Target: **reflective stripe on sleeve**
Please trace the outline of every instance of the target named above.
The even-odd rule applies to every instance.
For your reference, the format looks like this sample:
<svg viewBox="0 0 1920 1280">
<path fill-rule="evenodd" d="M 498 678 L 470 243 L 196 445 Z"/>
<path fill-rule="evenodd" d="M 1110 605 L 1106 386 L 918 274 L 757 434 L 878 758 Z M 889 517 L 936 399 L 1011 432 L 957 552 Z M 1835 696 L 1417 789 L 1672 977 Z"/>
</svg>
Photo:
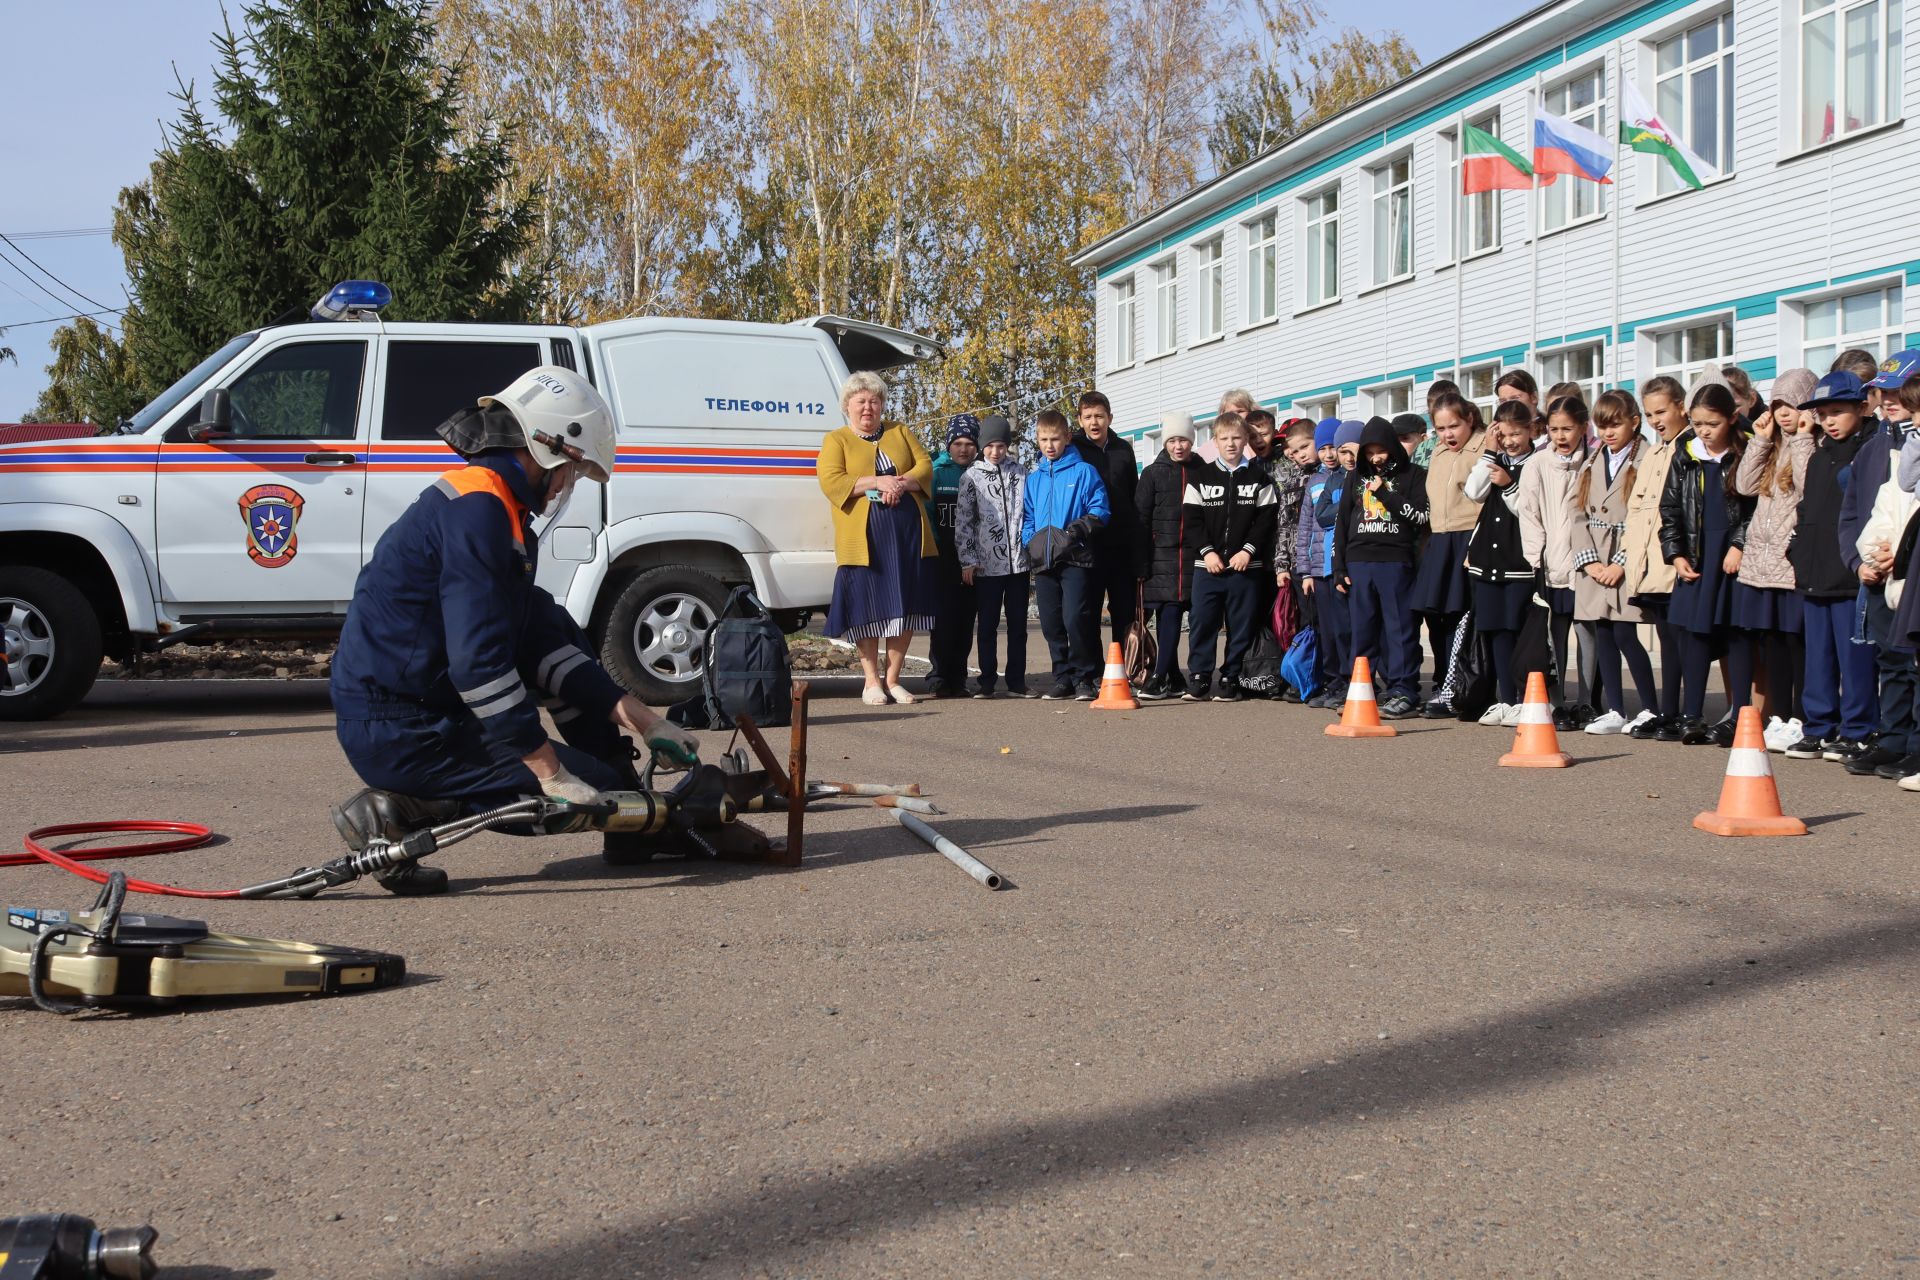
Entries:
<svg viewBox="0 0 1920 1280">
<path fill-rule="evenodd" d="M 589 656 L 575 648 L 571 656 L 560 663 L 542 683 L 551 692 L 557 692 L 560 685 L 570 673 L 589 662 Z"/>
<path fill-rule="evenodd" d="M 481 719 L 491 718 L 522 704 L 526 699 L 526 691 L 524 686 L 516 686 L 511 691 L 483 704 L 471 706 L 472 714 Z"/>
<path fill-rule="evenodd" d="M 524 689 L 518 672 L 510 672 L 505 675 L 476 687 L 460 691 L 461 699 L 470 705 L 486 702 L 509 689 L 519 688 L 524 696 Z"/>
<path fill-rule="evenodd" d="M 541 659 L 536 669 L 536 683 L 545 689 L 552 691 L 558 679 L 553 675 L 555 667 L 571 655 L 585 656 L 577 646 L 568 644 L 560 647 Z"/>
</svg>

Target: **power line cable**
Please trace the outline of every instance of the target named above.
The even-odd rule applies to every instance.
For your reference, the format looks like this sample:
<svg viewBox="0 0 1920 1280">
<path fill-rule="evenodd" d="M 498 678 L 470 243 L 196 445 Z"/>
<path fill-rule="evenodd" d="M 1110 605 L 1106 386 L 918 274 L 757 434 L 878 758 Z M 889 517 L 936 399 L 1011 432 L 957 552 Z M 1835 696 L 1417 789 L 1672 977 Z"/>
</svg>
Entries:
<svg viewBox="0 0 1920 1280">
<path fill-rule="evenodd" d="M 12 240 L 46 240 L 110 235 L 113 230 L 110 226 L 74 228 L 24 232 L 0 233 Z"/>
<path fill-rule="evenodd" d="M 69 299 L 65 299 L 54 293 L 5 253 L 0 250 L 0 261 L 11 267 L 28 283 L 32 285 L 62 308 L 70 308 L 74 305 Z"/>
<path fill-rule="evenodd" d="M 0 323 L 0 333 L 16 328 L 58 323 L 85 318 L 91 318 L 123 312 L 125 308 L 91 312 L 84 312 L 19 322 Z"/>
<path fill-rule="evenodd" d="M 79 298 L 88 305 L 100 309 L 108 309 L 107 305 L 84 294 L 49 271 L 4 233 L 0 233 L 0 241 L 10 246 L 38 270 L 68 292 Z"/>
</svg>

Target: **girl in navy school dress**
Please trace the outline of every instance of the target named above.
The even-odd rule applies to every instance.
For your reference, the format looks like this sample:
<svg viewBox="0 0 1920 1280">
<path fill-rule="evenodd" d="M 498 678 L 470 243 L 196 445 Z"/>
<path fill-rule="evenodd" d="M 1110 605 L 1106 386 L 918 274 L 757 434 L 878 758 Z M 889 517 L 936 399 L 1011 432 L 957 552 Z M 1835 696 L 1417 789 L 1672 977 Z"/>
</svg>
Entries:
<svg viewBox="0 0 1920 1280">
<path fill-rule="evenodd" d="M 1520 521 L 1511 504 L 1517 499 L 1523 470 L 1533 450 L 1536 421 L 1532 407 L 1523 400 L 1509 400 L 1499 406 L 1488 434 L 1488 446 L 1465 483 L 1465 497 L 1482 505 L 1468 545 L 1467 570 L 1472 579 L 1472 606 L 1476 636 L 1483 637 L 1491 655 L 1496 687 L 1495 700 L 1480 717 L 1479 724 L 1510 727 L 1518 723 L 1520 703 L 1515 651 L 1534 594 L 1535 568 L 1525 557 Z"/>
<path fill-rule="evenodd" d="M 1732 391 L 1722 383 L 1706 383 L 1695 392 L 1688 412 L 1694 436 L 1677 447 L 1662 496 L 1660 538 L 1663 557 L 1675 568 L 1676 578 L 1667 617 L 1680 638 L 1685 675 L 1682 742 L 1731 747 L 1736 713 L 1750 701 L 1753 669 L 1751 634 L 1734 627 L 1734 588 L 1755 500 L 1739 495 L 1733 483 L 1743 448 Z M 1729 718 L 1710 726 L 1704 720 L 1704 700 L 1711 665 L 1718 656 L 1725 656 L 1730 706 Z"/>
</svg>

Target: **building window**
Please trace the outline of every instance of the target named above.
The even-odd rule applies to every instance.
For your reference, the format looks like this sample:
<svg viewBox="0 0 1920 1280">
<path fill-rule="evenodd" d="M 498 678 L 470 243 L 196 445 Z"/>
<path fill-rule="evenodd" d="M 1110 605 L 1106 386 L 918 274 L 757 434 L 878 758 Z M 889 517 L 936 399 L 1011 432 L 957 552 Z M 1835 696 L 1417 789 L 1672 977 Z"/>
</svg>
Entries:
<svg viewBox="0 0 1920 1280">
<path fill-rule="evenodd" d="M 1202 340 L 1220 336 L 1224 329 L 1223 241 L 1219 236 L 1198 247 L 1195 253 L 1196 298 L 1198 310 L 1195 339 Z"/>
<path fill-rule="evenodd" d="M 1494 250 L 1500 246 L 1500 190 L 1463 195 L 1460 169 L 1462 148 L 1458 131 L 1443 134 L 1449 173 L 1448 189 L 1452 194 L 1451 202 L 1442 205 L 1450 218 L 1460 220 L 1457 228 L 1450 222 L 1441 229 L 1447 238 L 1446 253 L 1452 258 L 1457 234 L 1460 255 L 1469 256 Z M 1494 112 L 1480 119 L 1468 121 L 1470 125 L 1498 138 L 1500 126 L 1499 112 Z"/>
<path fill-rule="evenodd" d="M 1412 382 L 1398 382 L 1368 389 L 1372 414 L 1390 418 L 1395 415 L 1410 412 L 1412 389 Z"/>
<path fill-rule="evenodd" d="M 1154 329 L 1155 343 L 1154 354 L 1159 355 L 1175 351 L 1179 341 L 1179 311 L 1178 258 L 1169 258 L 1154 267 Z"/>
<path fill-rule="evenodd" d="M 1551 231 L 1604 216 L 1606 185 L 1563 175 L 1551 185 L 1540 189 L 1544 230 Z M 1546 111 L 1593 130 L 1605 138 L 1608 132 L 1605 98 L 1604 68 L 1597 67 L 1592 71 L 1547 90 L 1544 103 Z"/>
<path fill-rule="evenodd" d="M 1316 398 L 1296 399 L 1292 404 L 1291 409 L 1292 415 L 1310 418 L 1316 422 L 1329 417 L 1338 417 L 1341 402 L 1337 395 Z"/>
<path fill-rule="evenodd" d="M 1411 156 L 1405 155 L 1369 171 L 1371 180 L 1372 283 L 1379 285 L 1406 278 L 1413 273 L 1413 257 Z"/>
<path fill-rule="evenodd" d="M 1557 383 L 1568 382 L 1579 384 L 1585 401 L 1590 407 L 1605 389 L 1604 378 L 1604 343 L 1594 342 L 1543 353 L 1539 358 L 1539 378 L 1543 395 L 1542 412 L 1548 407 L 1543 401 L 1547 389 Z"/>
<path fill-rule="evenodd" d="M 1468 367 L 1459 371 L 1455 379 L 1463 397 L 1479 408 L 1483 421 L 1490 423 L 1497 404 L 1496 383 L 1503 370 L 1498 363 Z"/>
<path fill-rule="evenodd" d="M 1246 298 L 1246 324 L 1253 325 L 1274 319 L 1277 313 L 1277 214 L 1269 213 L 1246 224 L 1245 294 Z"/>
<path fill-rule="evenodd" d="M 1132 365 L 1136 359 L 1136 318 L 1137 306 L 1135 282 L 1131 277 L 1116 284 L 1113 289 L 1113 329 L 1114 333 L 1113 354 L 1113 367 L 1122 368 Z"/>
<path fill-rule="evenodd" d="M 1801 0 L 1799 59 L 1800 79 L 1801 146 L 1811 147 L 1878 125 L 1899 115 L 1900 0 Z"/>
<path fill-rule="evenodd" d="M 1841 351 L 1858 347 L 1871 352 L 1878 361 L 1903 348 L 1902 286 L 1894 285 L 1799 304 L 1802 318 L 1803 349 L 1800 364 L 1823 375 Z"/>
<path fill-rule="evenodd" d="M 1707 362 L 1726 362 L 1732 354 L 1733 330 L 1731 315 L 1694 321 L 1684 326 L 1647 333 L 1651 347 L 1647 378 L 1662 375 L 1673 376 L 1687 387 Z"/>
<path fill-rule="evenodd" d="M 1340 236 L 1339 191 L 1337 185 L 1310 196 L 1303 203 L 1305 218 L 1305 261 L 1303 307 L 1311 307 L 1335 301 L 1340 297 Z"/>
<path fill-rule="evenodd" d="M 1722 174 L 1733 171 L 1733 16 L 1730 11 L 1654 44 L 1656 111 L 1699 157 L 1714 165 Z M 1655 163 L 1657 194 L 1666 194 L 1688 188 L 1667 162 Z"/>
</svg>

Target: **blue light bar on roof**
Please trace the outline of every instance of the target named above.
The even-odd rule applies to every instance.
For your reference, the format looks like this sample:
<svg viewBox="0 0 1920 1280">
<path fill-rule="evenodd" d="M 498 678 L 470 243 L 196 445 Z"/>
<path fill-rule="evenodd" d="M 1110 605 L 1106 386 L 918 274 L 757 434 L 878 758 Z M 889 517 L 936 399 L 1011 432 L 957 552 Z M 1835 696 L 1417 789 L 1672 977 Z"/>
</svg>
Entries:
<svg viewBox="0 0 1920 1280">
<path fill-rule="evenodd" d="M 311 312 L 312 318 L 317 321 L 336 321 L 376 312 L 391 304 L 392 292 L 385 284 L 376 281 L 348 280 L 336 285 L 316 303 Z"/>
</svg>

